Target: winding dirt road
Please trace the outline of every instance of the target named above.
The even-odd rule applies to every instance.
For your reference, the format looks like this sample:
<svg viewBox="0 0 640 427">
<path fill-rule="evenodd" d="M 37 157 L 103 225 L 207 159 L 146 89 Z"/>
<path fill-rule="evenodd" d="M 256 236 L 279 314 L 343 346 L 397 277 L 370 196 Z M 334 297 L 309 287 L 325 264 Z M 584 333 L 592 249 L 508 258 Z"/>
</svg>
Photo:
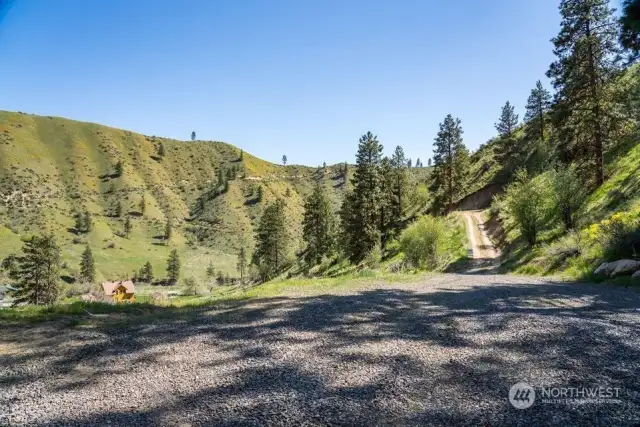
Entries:
<svg viewBox="0 0 640 427">
<path fill-rule="evenodd" d="M 476 210 L 471 211 L 460 211 L 460 213 L 465 219 L 470 247 L 472 253 L 473 267 L 477 269 L 483 269 L 496 267 L 499 261 L 500 254 L 498 249 L 494 246 L 489 237 L 486 230 L 485 224 L 482 217 L 482 211 Z"/>
</svg>

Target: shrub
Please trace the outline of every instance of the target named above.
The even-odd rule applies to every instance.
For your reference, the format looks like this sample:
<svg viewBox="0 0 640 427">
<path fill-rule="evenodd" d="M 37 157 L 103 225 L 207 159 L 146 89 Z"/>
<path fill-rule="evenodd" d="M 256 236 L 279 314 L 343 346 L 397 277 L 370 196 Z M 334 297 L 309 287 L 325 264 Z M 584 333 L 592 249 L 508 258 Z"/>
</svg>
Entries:
<svg viewBox="0 0 640 427">
<path fill-rule="evenodd" d="M 382 258 L 382 251 L 380 245 L 376 245 L 368 252 L 363 261 L 364 265 L 370 268 L 374 269 L 378 267 Z"/>
<path fill-rule="evenodd" d="M 591 237 L 600 243 L 605 259 L 610 260 L 616 260 L 626 258 L 640 258 L 640 220 L 634 212 L 621 212 L 615 214 L 598 224 L 592 225 L 589 229 L 589 233 Z"/>
<path fill-rule="evenodd" d="M 516 228 L 529 244 L 531 246 L 535 245 L 540 231 L 543 225 L 548 218 L 550 209 L 547 200 L 549 200 L 548 189 L 548 181 L 547 183 L 543 174 L 531 180 L 525 170 L 521 170 L 516 173 L 516 180 L 506 189 L 503 200 L 504 209 L 501 213 L 501 217 L 505 222 L 508 227 Z"/>
<path fill-rule="evenodd" d="M 185 295 L 197 295 L 198 293 L 198 285 L 196 281 L 193 277 L 189 277 L 184 280 L 185 289 L 184 291 Z"/>
<path fill-rule="evenodd" d="M 400 237 L 400 247 L 405 256 L 405 260 L 411 265 L 416 268 L 434 268 L 437 266 L 440 253 L 439 249 L 446 233 L 445 228 L 445 220 L 433 217 L 429 215 L 425 215 L 405 229 Z"/>
<path fill-rule="evenodd" d="M 564 226 L 567 231 L 576 228 L 579 220 L 578 216 L 580 209 L 584 202 L 588 194 L 586 188 L 581 181 L 574 166 L 560 168 L 550 173 L 550 177 L 552 193 L 552 209 L 554 213 Z"/>
</svg>

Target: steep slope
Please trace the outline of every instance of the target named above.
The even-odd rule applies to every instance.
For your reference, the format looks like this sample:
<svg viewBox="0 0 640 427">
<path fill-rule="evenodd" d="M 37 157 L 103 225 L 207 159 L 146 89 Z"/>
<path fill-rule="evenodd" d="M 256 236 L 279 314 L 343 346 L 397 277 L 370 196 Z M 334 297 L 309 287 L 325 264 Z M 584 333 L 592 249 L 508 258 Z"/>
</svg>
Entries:
<svg viewBox="0 0 640 427">
<path fill-rule="evenodd" d="M 91 244 L 100 278 L 112 278 L 130 275 L 149 259 L 158 277 L 164 276 L 167 255 L 172 246 L 179 249 L 186 275 L 201 277 L 210 261 L 218 271 L 235 275 L 235 255 L 240 245 L 252 246 L 253 228 L 267 203 L 278 197 L 286 198 L 291 231 L 294 237 L 293 249 L 299 248 L 300 225 L 303 198 L 319 178 L 330 191 L 335 207 L 339 205 L 345 186 L 337 168 L 328 167 L 325 171 L 307 167 L 275 165 L 245 153 L 227 143 L 204 141 L 186 142 L 144 135 L 99 125 L 58 118 L 0 111 L 0 258 L 21 248 L 20 238 L 41 231 L 53 231 L 62 247 L 67 275 L 74 276 L 85 241 Z M 94 226 L 90 233 L 76 233 L 74 215 L 85 211 L 91 214 Z M 226 175 L 231 168 L 237 171 L 230 178 L 227 192 L 216 191 L 218 170 Z M 168 245 L 160 238 L 169 219 L 173 225 L 173 235 Z M 121 237 L 126 214 L 134 226 L 129 238 Z M 122 206 L 122 217 L 112 216 L 118 200 Z M 256 201 L 257 186 L 263 186 L 264 196 L 261 202 Z M 114 165 L 119 161 L 123 166 L 122 174 L 117 176 Z M 140 211 L 140 199 L 145 196 L 144 216 Z M 160 144 L 165 155 L 159 156 Z"/>
</svg>

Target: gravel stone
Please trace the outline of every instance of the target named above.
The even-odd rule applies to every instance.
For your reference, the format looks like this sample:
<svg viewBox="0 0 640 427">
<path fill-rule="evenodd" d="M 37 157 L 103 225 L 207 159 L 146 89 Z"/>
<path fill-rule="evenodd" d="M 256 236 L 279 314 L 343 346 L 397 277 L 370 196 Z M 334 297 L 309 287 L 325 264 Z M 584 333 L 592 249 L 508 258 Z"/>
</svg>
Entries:
<svg viewBox="0 0 640 427">
<path fill-rule="evenodd" d="M 583 284 L 571 284 L 530 277 L 450 274 L 433 276 L 414 284 L 376 284 L 319 295 L 294 294 L 263 300 L 253 300 L 201 309 L 175 310 L 145 321 L 86 318 L 87 323 L 64 327 L 60 321 L 37 325 L 5 326 L 0 337 L 0 425 L 77 426 L 227 426 L 311 426 L 328 425 L 361 426 L 486 425 L 529 426 L 552 425 L 631 426 L 640 424 L 640 293 L 630 289 Z M 520 410 L 511 406 L 508 399 L 509 388 L 520 380 L 539 387 L 619 387 L 619 402 L 542 403 L 538 394 L 532 407 Z"/>
</svg>

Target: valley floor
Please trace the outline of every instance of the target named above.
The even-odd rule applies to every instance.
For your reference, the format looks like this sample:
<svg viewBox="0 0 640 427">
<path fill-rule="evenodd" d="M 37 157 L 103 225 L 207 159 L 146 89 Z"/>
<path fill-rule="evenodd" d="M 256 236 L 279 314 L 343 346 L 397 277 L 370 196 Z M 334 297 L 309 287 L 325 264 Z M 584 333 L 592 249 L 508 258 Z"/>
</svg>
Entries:
<svg viewBox="0 0 640 427">
<path fill-rule="evenodd" d="M 0 340 L 0 425 L 82 426 L 89 425 L 135 426 L 262 425 L 637 425 L 640 419 L 640 293 L 627 289 L 581 284 L 567 284 L 529 277 L 449 274 L 434 275 L 412 284 L 379 284 L 358 289 L 344 289 L 316 296 L 284 296 L 166 313 L 151 319 L 89 316 L 71 325 L 56 321 L 34 325 L 4 325 Z M 539 387 L 619 387 L 618 403 L 541 403 L 539 391 Z M 511 385 L 524 380 L 536 388 L 537 400 L 529 409 L 514 409 L 507 398 Z"/>
</svg>

